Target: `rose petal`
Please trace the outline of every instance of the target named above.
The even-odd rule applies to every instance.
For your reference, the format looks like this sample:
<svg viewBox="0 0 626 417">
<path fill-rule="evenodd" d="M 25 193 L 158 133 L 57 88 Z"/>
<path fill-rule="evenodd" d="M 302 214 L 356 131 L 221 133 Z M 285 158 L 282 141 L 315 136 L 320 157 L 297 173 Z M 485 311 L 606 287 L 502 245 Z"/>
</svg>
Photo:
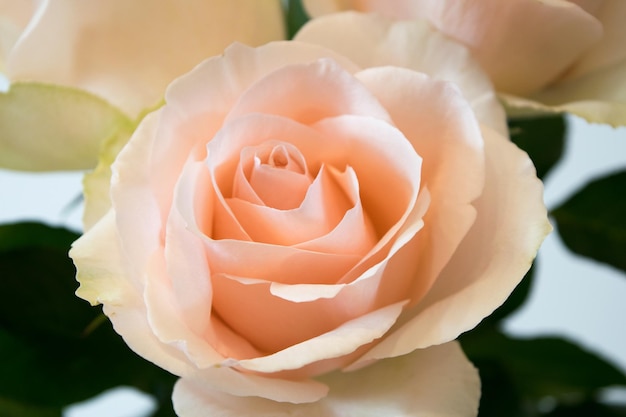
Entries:
<svg viewBox="0 0 626 417">
<path fill-rule="evenodd" d="M 525 95 L 541 89 L 573 64 L 580 54 L 602 38 L 602 26 L 599 21 L 576 5 L 564 0 L 537 1 L 533 0 L 454 0 L 450 1 L 434 0 L 414 0 L 397 3 L 383 0 L 363 0 L 353 2 L 353 7 L 361 11 L 376 12 L 398 19 L 426 18 L 443 33 L 469 47 L 481 65 L 490 76 L 499 91 L 520 95 Z M 512 25 L 520 19 L 534 23 L 531 25 Z"/>
<path fill-rule="evenodd" d="M 303 124 L 312 124 L 322 119 L 340 115 L 358 115 L 374 117 L 381 120 L 389 120 L 386 112 L 367 90 L 354 79 L 349 72 L 333 59 L 323 58 L 309 64 L 294 64 L 278 69 L 259 80 L 243 93 L 236 104 L 229 113 L 226 122 L 250 113 L 259 113 L 279 115 Z"/>
<path fill-rule="evenodd" d="M 476 212 L 472 202 L 481 195 L 485 178 L 483 139 L 477 122 L 468 104 L 454 85 L 449 83 L 430 79 L 422 74 L 401 68 L 386 67 L 367 69 L 356 75 L 372 91 L 389 111 L 395 123 L 403 132 L 423 159 L 422 180 L 433 197 L 424 219 L 425 227 L 421 235 L 422 242 L 418 251 L 420 262 L 419 282 L 423 283 L 435 280 L 441 270 L 452 256 L 458 245 L 475 220 Z M 419 285 L 420 291 L 424 291 L 425 285 Z"/>
<path fill-rule="evenodd" d="M 603 29 L 603 34 L 602 39 L 578 58 L 573 68 L 570 68 L 565 76 L 566 79 L 572 79 L 621 62 L 626 60 L 626 25 L 624 25 L 624 19 L 626 16 L 626 3 L 622 0 L 604 0 L 600 2 L 595 1 L 590 3 L 594 6 L 588 11 L 601 22 Z"/>
<path fill-rule="evenodd" d="M 182 2 L 171 0 L 157 5 L 149 1 L 108 0 L 97 7 L 79 0 L 44 2 L 36 21 L 23 36 L 12 52 L 8 62 L 8 75 L 11 80 L 24 80 L 31 79 L 81 88 L 103 97 L 116 104 L 133 117 L 159 101 L 167 84 L 208 56 L 219 53 L 234 40 L 258 45 L 284 37 L 280 1 L 233 0 L 228 2 L 193 0 Z"/>
<path fill-rule="evenodd" d="M 490 81 L 479 65 L 466 48 L 437 32 L 425 21 L 409 21 L 395 22 L 378 16 L 353 13 L 342 13 L 312 20 L 299 31 L 295 39 L 305 42 L 321 45 L 346 56 L 364 68 L 394 65 L 425 73 L 436 79 L 450 81 L 459 86 L 480 121 L 506 135 L 507 129 L 504 112 L 497 99 Z M 361 46 L 369 45 L 368 49 Z"/>
<path fill-rule="evenodd" d="M 626 85 L 623 81 L 626 75 L 626 60 L 616 64 L 575 79 L 565 81 L 527 99 L 513 96 L 504 96 L 508 105 L 515 108 L 527 108 L 550 112 L 568 112 L 582 117 L 591 122 L 609 124 L 613 126 L 620 126 L 626 124 Z"/>
<path fill-rule="evenodd" d="M 35 3 L 30 1 L 14 0 L 0 0 L 0 9 L 2 12 L 0 16 L 0 80 L 5 70 L 6 62 L 12 49 L 26 27 L 31 17 L 35 11 Z"/>
<path fill-rule="evenodd" d="M 545 207 L 542 202 L 542 184 L 536 177 L 535 169 L 527 155 L 510 142 L 487 128 L 482 128 L 485 142 L 487 174 L 484 193 L 475 203 L 478 215 L 476 221 L 450 261 L 427 295 L 412 311 L 406 314 L 407 322 L 400 326 L 356 363 L 366 363 L 373 359 L 391 357 L 405 354 L 415 349 L 438 344 L 454 339 L 461 333 L 470 329 L 502 303 L 528 270 L 542 240 L 551 230 Z"/>
<path fill-rule="evenodd" d="M 228 361 L 225 365 L 236 367 L 238 366 L 251 371 L 269 373 L 302 368 L 309 364 L 328 359 L 339 358 L 353 352 L 360 347 L 369 343 L 383 336 L 396 321 L 402 312 L 406 301 L 393 304 L 343 323 L 338 327 L 318 336 L 290 346 L 285 349 L 270 355 L 262 357 L 236 361 Z"/>
<path fill-rule="evenodd" d="M 125 342 L 136 352 L 147 359 L 159 364 L 170 372 L 181 375 L 191 372 L 192 368 L 183 352 L 174 347 L 163 344 L 156 338 L 149 325 L 146 307 L 139 290 L 127 279 L 129 263 L 123 254 L 116 228 L 115 212 L 111 211 L 91 229 L 83 234 L 72 246 L 70 254 L 77 268 L 77 279 L 81 284 L 76 294 L 94 305 L 100 303 L 104 304 L 103 310 L 112 322 L 116 332 L 123 336 Z"/>
<path fill-rule="evenodd" d="M 190 389 L 203 396 L 205 392 L 218 394 L 236 398 L 239 401 L 243 401 L 247 396 L 260 396 L 274 401 L 300 403 L 309 403 L 317 401 L 327 395 L 328 387 L 324 384 L 311 379 L 303 380 L 288 380 L 276 378 L 270 378 L 252 374 L 245 374 L 226 367 L 216 367 L 206 369 L 179 380 L 175 386 L 182 387 L 182 391 Z M 196 401 L 201 398 L 191 398 L 187 397 L 190 401 L 187 405 L 204 417 L 209 409 L 204 406 L 204 401 Z M 177 414 L 187 416 L 191 410 L 177 410 Z M 187 396 L 186 392 L 181 392 L 180 395 Z M 179 394 L 173 394 L 177 399 Z M 183 398 L 181 402 L 187 402 Z"/>
<path fill-rule="evenodd" d="M 347 373 L 335 372 L 320 379 L 330 387 L 328 396 L 312 404 L 295 404 L 272 401 L 257 397 L 238 397 L 188 379 L 179 380 L 175 387 L 173 397 L 175 410 L 180 415 L 191 417 L 211 415 L 236 415 L 240 417 L 320 417 L 351 416 L 376 417 L 382 416 L 415 417 L 421 416 L 460 417 L 476 416 L 480 394 L 480 383 L 476 369 L 467 361 L 457 343 L 453 343 L 416 351 L 408 355 L 383 361 L 358 371 Z"/>
</svg>

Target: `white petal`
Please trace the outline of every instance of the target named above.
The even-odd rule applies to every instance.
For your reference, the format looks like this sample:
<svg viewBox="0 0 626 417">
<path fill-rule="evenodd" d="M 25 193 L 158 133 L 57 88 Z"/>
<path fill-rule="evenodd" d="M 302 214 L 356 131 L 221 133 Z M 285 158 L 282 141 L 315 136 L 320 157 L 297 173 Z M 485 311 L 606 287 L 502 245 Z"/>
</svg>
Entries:
<svg viewBox="0 0 626 417">
<path fill-rule="evenodd" d="M 175 410 L 179 415 L 187 417 L 222 416 L 239 417 L 333 417 L 342 416 L 375 417 L 387 416 L 400 417 L 476 417 L 480 392 L 480 383 L 477 372 L 464 356 L 457 343 L 448 344 L 417 351 L 402 357 L 382 361 L 364 369 L 347 373 L 335 372 L 320 378 L 330 389 L 328 395 L 316 402 L 307 404 L 296 404 L 285 402 L 277 402 L 257 397 L 240 397 L 217 391 L 218 387 L 212 387 L 188 380 L 180 380 L 175 387 L 173 397 Z"/>
</svg>

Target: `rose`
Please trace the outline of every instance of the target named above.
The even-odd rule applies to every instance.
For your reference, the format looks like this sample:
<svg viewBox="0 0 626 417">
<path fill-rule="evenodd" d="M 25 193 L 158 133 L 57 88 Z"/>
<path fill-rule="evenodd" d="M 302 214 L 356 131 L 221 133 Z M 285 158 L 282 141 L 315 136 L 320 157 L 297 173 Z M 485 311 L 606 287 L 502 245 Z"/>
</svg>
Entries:
<svg viewBox="0 0 626 417">
<path fill-rule="evenodd" d="M 373 0 L 304 0 L 308 10 L 313 16 L 350 9 L 378 12 L 391 17 L 401 19 L 427 18 L 441 31 L 469 47 L 493 81 L 499 91 L 505 93 L 510 106 L 549 110 L 568 111 L 594 121 L 617 125 L 626 123 L 626 43 L 626 2 L 619 0 L 554 0 L 548 1 L 526 0 L 454 0 L 450 1 L 432 0 L 403 0 L 395 1 Z"/>
<path fill-rule="evenodd" d="M 257 45 L 284 37 L 280 0 L 235 0 L 231 1 L 203 0 L 169 0 L 158 2 L 147 0 L 111 0 L 96 2 L 77 0 L 44 1 L 0 0 L 0 91 L 11 90 L 7 95 L 0 94 L 0 165 L 16 169 L 78 169 L 93 168 L 100 142 L 121 127 L 125 127 L 161 101 L 166 86 L 175 78 L 193 68 L 200 60 L 220 52 L 233 41 Z M 97 96 L 91 96 L 73 89 L 83 90 Z M 80 124 L 82 120 L 89 120 L 85 127 Z M 58 87 L 45 86 L 40 83 L 53 84 Z"/>
<path fill-rule="evenodd" d="M 420 415 L 475 416 L 479 391 L 477 377 L 453 340 L 499 306 L 528 269 L 540 243 L 549 229 L 540 184 L 530 160 L 503 135 L 478 120 L 503 130 L 503 114 L 484 75 L 462 47 L 435 33 L 423 22 L 390 23 L 372 16 L 344 14 L 314 21 L 299 34 L 299 42 L 271 43 L 256 49 L 233 44 L 222 56 L 207 60 L 168 87 L 165 107 L 147 116 L 113 163 L 109 211 L 74 244 L 71 255 L 78 267 L 79 295 L 93 303 L 102 303 L 116 330 L 136 352 L 180 377 L 173 398 L 176 411 L 183 416 L 228 415 Z M 335 51 L 315 45 L 333 38 Z M 456 81 L 458 85 L 430 77 L 418 70 Z"/>
</svg>

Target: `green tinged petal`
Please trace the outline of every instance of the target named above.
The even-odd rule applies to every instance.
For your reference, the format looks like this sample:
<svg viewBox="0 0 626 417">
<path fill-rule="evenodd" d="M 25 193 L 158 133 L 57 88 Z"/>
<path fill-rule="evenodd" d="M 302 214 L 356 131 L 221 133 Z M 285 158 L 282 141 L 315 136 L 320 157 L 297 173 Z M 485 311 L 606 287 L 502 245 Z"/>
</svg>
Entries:
<svg viewBox="0 0 626 417">
<path fill-rule="evenodd" d="M 35 83 L 14 83 L 6 93 L 0 93 L 0 167 L 18 170 L 41 171 L 87 169 L 96 166 L 99 151 L 103 141 L 131 129 L 133 124 L 122 112 L 105 101 L 84 91 L 68 87 Z"/>
</svg>

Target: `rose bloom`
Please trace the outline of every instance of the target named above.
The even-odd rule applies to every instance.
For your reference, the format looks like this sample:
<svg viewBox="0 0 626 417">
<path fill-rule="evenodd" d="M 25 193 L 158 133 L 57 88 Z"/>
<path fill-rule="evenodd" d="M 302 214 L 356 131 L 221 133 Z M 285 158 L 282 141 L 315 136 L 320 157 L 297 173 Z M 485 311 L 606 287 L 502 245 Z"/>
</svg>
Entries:
<svg viewBox="0 0 626 417">
<path fill-rule="evenodd" d="M 555 111 L 568 111 L 586 118 L 591 121 L 621 125 L 626 124 L 626 20 L 626 2 L 621 0 L 415 0 L 304 0 L 307 10 L 314 16 L 350 9 L 378 13 L 397 19 L 427 18 L 442 32 L 468 46 L 493 81 L 498 91 L 503 92 L 510 106 Z"/>
<path fill-rule="evenodd" d="M 67 138 L 77 131 L 80 121 L 88 118 L 93 126 L 106 117 L 100 110 L 95 117 L 82 102 L 70 109 L 69 105 L 84 98 L 74 92 L 61 89 L 42 89 L 41 82 L 84 90 L 109 103 L 130 120 L 121 122 L 128 124 L 161 101 L 166 86 L 177 77 L 190 70 L 202 59 L 220 52 L 233 41 L 254 45 L 284 38 L 283 16 L 280 0 L 168 0 L 157 2 L 149 0 L 112 0 L 96 1 L 74 0 L 0 0 L 0 92 L 6 92 L 14 84 L 18 86 L 10 96 L 0 98 L 0 164 L 15 169 L 35 170 L 92 168 L 97 158 L 100 137 L 79 138 L 73 143 Z M 54 100 L 52 112 L 39 111 L 42 105 Z M 55 126 L 60 117 L 64 122 Z"/>
<path fill-rule="evenodd" d="M 300 32 L 296 41 L 270 43 L 256 49 L 235 43 L 221 56 L 209 59 L 168 86 L 165 106 L 147 116 L 113 163 L 108 211 L 74 244 L 71 254 L 78 268 L 79 295 L 94 304 L 102 303 L 116 330 L 137 353 L 181 377 L 173 392 L 174 408 L 180 416 L 234 415 L 241 416 L 365 416 L 476 416 L 480 391 L 477 373 L 453 340 L 500 306 L 528 270 L 540 244 L 550 228 L 542 198 L 542 186 L 527 155 L 507 140 L 503 114 L 487 79 L 465 49 L 433 31 L 425 22 L 391 22 L 372 16 L 347 13 L 313 21 Z"/>
</svg>

